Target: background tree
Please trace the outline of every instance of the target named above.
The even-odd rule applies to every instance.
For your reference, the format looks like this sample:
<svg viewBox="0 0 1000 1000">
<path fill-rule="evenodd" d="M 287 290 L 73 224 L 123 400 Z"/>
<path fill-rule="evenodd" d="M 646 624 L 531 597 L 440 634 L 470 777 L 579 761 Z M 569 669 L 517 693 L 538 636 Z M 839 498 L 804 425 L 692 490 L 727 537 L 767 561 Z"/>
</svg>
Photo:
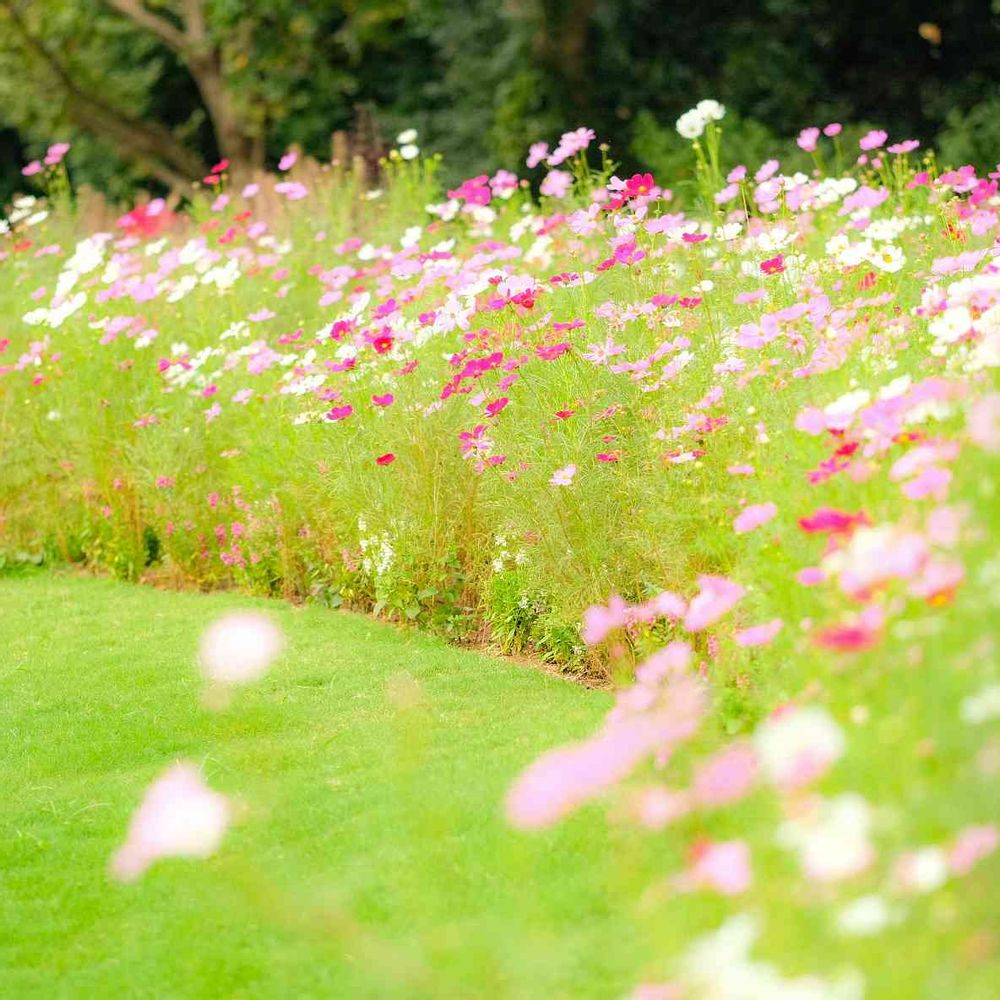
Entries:
<svg viewBox="0 0 1000 1000">
<path fill-rule="evenodd" d="M 207 163 L 223 155 L 242 168 L 273 161 L 292 141 L 318 156 L 328 156 L 330 133 L 364 120 L 370 146 L 412 124 L 420 129 L 423 148 L 444 152 L 446 176 L 452 179 L 493 166 L 518 166 L 527 143 L 585 123 L 596 129 L 627 167 L 643 165 L 672 172 L 687 160 L 672 123 L 697 97 L 712 96 L 728 104 L 726 146 L 734 155 L 749 159 L 808 124 L 834 120 L 877 123 L 902 136 L 943 142 L 947 156 L 989 166 L 1000 98 L 1000 10 L 995 0 L 884 0 L 765 0 L 734 6 L 730 0 L 705 0 L 694 6 L 657 0 L 0 0 L 0 130 L 0 199 L 20 180 L 10 165 L 55 138 L 72 137 L 74 175 L 119 194 L 142 178 L 172 184 L 198 175 Z"/>
</svg>

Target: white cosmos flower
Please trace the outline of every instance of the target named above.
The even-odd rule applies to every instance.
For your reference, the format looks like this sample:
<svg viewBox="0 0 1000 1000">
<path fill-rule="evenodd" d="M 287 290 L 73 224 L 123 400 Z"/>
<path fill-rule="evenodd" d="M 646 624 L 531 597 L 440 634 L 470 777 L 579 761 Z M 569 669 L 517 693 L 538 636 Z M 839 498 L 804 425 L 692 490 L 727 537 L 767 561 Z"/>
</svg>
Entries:
<svg viewBox="0 0 1000 1000">
<path fill-rule="evenodd" d="M 836 924 L 839 931 L 846 936 L 868 936 L 876 934 L 898 918 L 884 898 L 876 893 L 859 897 L 842 908 L 837 915 Z"/>
<path fill-rule="evenodd" d="M 396 142 L 401 146 L 413 144 L 417 141 L 418 133 L 415 128 L 408 128 L 400 133 L 396 138 Z"/>
<path fill-rule="evenodd" d="M 869 262 L 883 272 L 894 273 L 902 269 L 906 259 L 901 249 L 891 244 L 884 244 L 868 256 Z"/>
<path fill-rule="evenodd" d="M 706 122 L 710 120 L 720 121 L 724 118 L 726 111 L 725 107 L 717 101 L 710 99 L 703 99 L 696 104 L 695 109 L 703 118 Z"/>
<path fill-rule="evenodd" d="M 699 138 L 703 133 L 707 122 L 705 117 L 696 109 L 691 109 L 679 117 L 676 123 L 676 128 L 678 132 L 683 138 L 691 140 Z"/>
</svg>

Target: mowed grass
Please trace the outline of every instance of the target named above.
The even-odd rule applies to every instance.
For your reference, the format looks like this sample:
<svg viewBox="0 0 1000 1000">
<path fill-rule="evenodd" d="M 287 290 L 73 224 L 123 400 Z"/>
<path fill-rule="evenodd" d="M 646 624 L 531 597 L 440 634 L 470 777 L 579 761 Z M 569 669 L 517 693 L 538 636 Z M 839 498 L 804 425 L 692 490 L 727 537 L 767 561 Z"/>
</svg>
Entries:
<svg viewBox="0 0 1000 1000">
<path fill-rule="evenodd" d="M 361 617 L 226 594 L 169 593 L 97 579 L 41 574 L 0 579 L 0 760 L 0 997 L 55 997 L 608 996 L 623 993 L 650 947 L 634 914 L 635 884 L 621 869 L 631 838 L 591 812 L 539 837 L 516 834 L 503 821 L 500 804 L 512 778 L 541 750 L 592 731 L 607 709 L 609 697 L 526 667 L 454 649 L 433 638 L 380 625 Z M 240 819 L 209 861 L 164 860 L 135 885 L 111 882 L 106 866 L 149 782 L 179 757 L 199 762 L 210 785 L 241 801 Z M 265 607 L 287 632 L 288 650 L 266 680 L 240 692 L 225 713 L 203 709 L 195 656 L 201 630 L 223 611 Z"/>
</svg>

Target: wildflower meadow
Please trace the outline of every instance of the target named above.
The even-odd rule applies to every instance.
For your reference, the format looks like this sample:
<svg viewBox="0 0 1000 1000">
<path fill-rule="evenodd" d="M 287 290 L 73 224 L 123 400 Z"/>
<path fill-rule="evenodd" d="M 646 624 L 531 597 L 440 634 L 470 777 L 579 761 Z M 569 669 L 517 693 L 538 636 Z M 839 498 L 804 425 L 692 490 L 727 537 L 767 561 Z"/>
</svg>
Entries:
<svg viewBox="0 0 1000 1000">
<path fill-rule="evenodd" d="M 943 162 L 907 136 L 816 121 L 764 162 L 736 163 L 726 150 L 726 107 L 703 99 L 675 123 L 694 165 L 687 180 L 618 170 L 613 150 L 585 126 L 531 144 L 522 166 L 447 184 L 414 128 L 402 133 L 376 174 L 288 149 L 272 174 L 243 175 L 219 161 L 183 202 L 154 197 L 103 215 L 73 186 L 72 149 L 60 142 L 29 164 L 0 235 L 0 622 L 13 805 L 0 882 L 0 991 L 6 996 L 211 996 L 630 997 L 634 1000 L 837 1000 L 996 997 L 1000 975 L 996 879 L 1000 761 L 998 478 L 1000 471 L 1000 174 Z M 47 925 L 63 956 L 21 924 L 37 884 L 66 915 Z M 60 621 L 87 640 L 76 655 Z"/>
</svg>

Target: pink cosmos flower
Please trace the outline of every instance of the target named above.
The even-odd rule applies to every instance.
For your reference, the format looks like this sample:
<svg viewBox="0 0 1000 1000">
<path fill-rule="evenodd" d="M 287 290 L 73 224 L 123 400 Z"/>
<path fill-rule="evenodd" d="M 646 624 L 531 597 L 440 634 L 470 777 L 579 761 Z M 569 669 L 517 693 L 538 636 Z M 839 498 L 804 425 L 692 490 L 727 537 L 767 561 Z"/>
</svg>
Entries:
<svg viewBox="0 0 1000 1000">
<path fill-rule="evenodd" d="M 517 189 L 518 185 L 518 179 L 516 175 L 509 171 L 501 169 L 489 180 L 489 185 L 494 195 L 502 197 Z"/>
<path fill-rule="evenodd" d="M 22 168 L 21 172 L 23 176 L 28 177 L 36 175 L 44 170 L 41 162 L 37 160 L 32 161 Z"/>
<path fill-rule="evenodd" d="M 920 144 L 918 140 L 910 139 L 888 146 L 887 150 L 889 153 L 899 155 L 911 152 L 919 148 Z"/>
<path fill-rule="evenodd" d="M 888 137 L 887 132 L 879 129 L 873 129 L 864 135 L 859 141 L 859 145 L 861 149 L 867 152 L 879 148 L 884 145 Z"/>
<path fill-rule="evenodd" d="M 979 399 L 971 406 L 968 416 L 968 432 L 973 441 L 980 447 L 989 452 L 994 453 L 1000 452 L 1000 393 L 992 393 Z"/>
<path fill-rule="evenodd" d="M 61 162 L 71 147 L 69 143 L 63 142 L 58 142 L 49 146 L 46 152 L 45 161 L 45 165 L 54 166 Z"/>
<path fill-rule="evenodd" d="M 735 518 L 733 525 L 734 531 L 738 534 L 747 533 L 771 521 L 778 514 L 778 508 L 772 501 L 766 503 L 748 506 Z"/>
<path fill-rule="evenodd" d="M 275 192 L 284 196 L 287 200 L 292 201 L 302 200 L 307 197 L 309 193 L 307 188 L 301 182 L 286 181 L 277 183 L 274 188 Z"/>
<path fill-rule="evenodd" d="M 556 170 L 550 170 L 540 185 L 539 191 L 543 196 L 557 198 L 565 197 L 572 185 L 573 177 L 568 171 Z"/>
<path fill-rule="evenodd" d="M 456 200 L 465 201 L 470 205 L 484 206 L 489 204 L 492 198 L 492 192 L 489 186 L 489 178 L 486 174 L 467 179 L 457 188 L 447 192 L 449 197 Z"/>
<path fill-rule="evenodd" d="M 553 474 L 549 481 L 551 485 L 562 486 L 566 486 L 571 485 L 577 472 L 577 467 L 571 463 L 561 469 L 557 470 Z"/>
<path fill-rule="evenodd" d="M 993 853 L 1000 844 L 1000 832 L 995 824 L 986 824 L 977 826 L 969 826 L 960 831 L 949 853 L 948 860 L 949 867 L 954 874 L 961 875 L 966 874 L 982 859 Z"/>
<path fill-rule="evenodd" d="M 742 647 L 755 647 L 770 644 L 783 628 L 783 621 L 778 617 L 769 622 L 738 631 L 734 636 L 736 643 Z"/>
<path fill-rule="evenodd" d="M 206 678 L 216 683 L 239 685 L 250 683 L 261 678 L 284 647 L 284 638 L 280 629 L 268 616 L 255 612 L 234 612 L 217 620 L 203 633 L 199 653 L 202 671 Z M 242 525 L 233 524 L 233 537 L 239 537 L 243 534 Z"/>
<path fill-rule="evenodd" d="M 820 131 L 819 127 L 809 127 L 803 129 L 799 134 L 796 141 L 799 148 L 806 152 L 814 152 L 817 147 Z"/>
<path fill-rule="evenodd" d="M 350 404 L 346 404 L 338 407 L 333 407 L 326 415 L 326 419 L 332 421 L 338 421 L 350 417 L 353 412 L 353 406 Z"/>
<path fill-rule="evenodd" d="M 226 797 L 213 791 L 204 783 L 196 766 L 190 763 L 178 762 L 161 775 L 148 789 L 141 804 L 131 820 L 125 842 L 111 860 L 111 874 L 118 880 L 131 881 L 139 877 L 157 860 L 167 857 L 207 858 L 216 851 L 231 820 L 231 807 Z"/>
<path fill-rule="evenodd" d="M 384 394 L 376 394 L 372 395 L 371 400 L 374 405 L 378 407 L 387 407 L 393 404 L 394 400 L 394 395 L 391 393 L 386 393 Z"/>
<path fill-rule="evenodd" d="M 757 776 L 757 759 L 752 747 L 746 743 L 738 742 L 722 749 L 696 768 L 692 788 L 694 800 L 700 807 L 713 808 L 730 804 L 744 797 L 752 788 Z"/>
<path fill-rule="evenodd" d="M 288 171 L 294 166 L 298 159 L 298 153 L 294 151 L 288 151 L 280 159 L 278 165 L 278 170 L 282 172 Z"/>
<path fill-rule="evenodd" d="M 842 125 L 839 123 L 830 123 L 823 128 L 823 134 L 828 137 L 832 138 L 840 134 L 842 130 Z"/>
<path fill-rule="evenodd" d="M 592 606 L 584 611 L 582 637 L 587 645 L 595 645 L 600 642 L 611 632 L 625 624 L 629 605 L 620 597 L 614 594 L 610 599 L 607 606 L 599 605 Z"/>
<path fill-rule="evenodd" d="M 683 891 L 693 889 L 708 889 L 727 896 L 739 895 L 749 889 L 752 882 L 749 847 L 742 839 L 722 842 L 703 841 L 694 846 L 692 863 L 685 873 L 677 880 L 677 887 Z"/>
<path fill-rule="evenodd" d="M 536 829 L 551 825 L 622 781 L 644 760 L 654 754 L 664 761 L 676 745 L 694 736 L 705 708 L 705 692 L 699 681 L 683 669 L 691 650 L 684 643 L 675 643 L 659 652 L 655 666 L 650 659 L 638 668 L 636 685 L 622 692 L 601 730 L 590 739 L 547 752 L 530 765 L 517 780 L 506 798 L 507 820 L 520 829 Z"/>
<path fill-rule="evenodd" d="M 768 180 L 778 171 L 780 164 L 778 160 L 774 159 L 769 159 L 759 168 L 755 175 L 755 179 L 758 183 L 762 183 Z"/>
<path fill-rule="evenodd" d="M 396 460 L 395 454 L 390 452 L 381 455 L 376 458 L 376 464 L 380 466 L 386 466 L 392 463 Z"/>
<path fill-rule="evenodd" d="M 526 161 L 527 168 L 533 168 L 547 158 L 549 151 L 549 147 L 548 143 L 542 142 L 535 142 L 529 148 L 529 154 Z"/>
<path fill-rule="evenodd" d="M 745 588 L 723 576 L 703 575 L 698 578 L 700 591 L 692 600 L 683 624 L 688 631 L 697 632 L 713 624 L 733 607 L 745 594 Z"/>
</svg>

